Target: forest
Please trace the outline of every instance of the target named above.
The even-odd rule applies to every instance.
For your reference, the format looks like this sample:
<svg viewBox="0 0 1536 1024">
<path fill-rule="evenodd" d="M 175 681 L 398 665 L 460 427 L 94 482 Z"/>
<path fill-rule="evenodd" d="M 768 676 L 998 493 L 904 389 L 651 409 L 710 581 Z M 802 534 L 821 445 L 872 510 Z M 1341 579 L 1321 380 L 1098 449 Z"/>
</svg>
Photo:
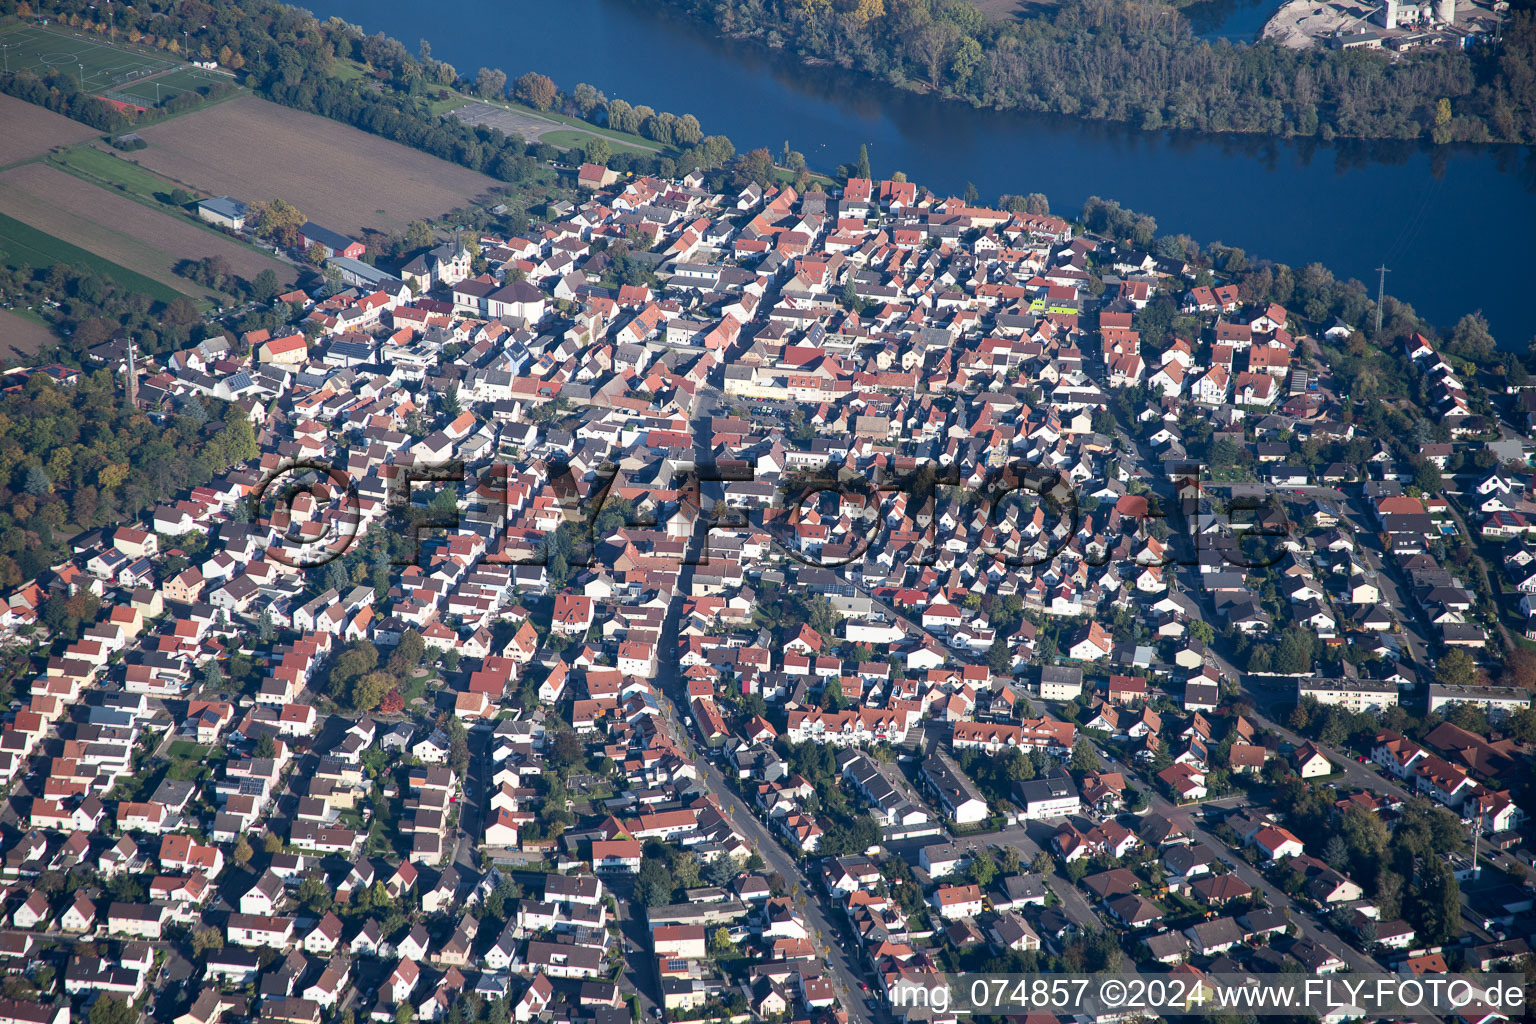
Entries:
<svg viewBox="0 0 1536 1024">
<path fill-rule="evenodd" d="M 1466 50 L 1429 49 L 1394 62 L 1378 51 L 1289 50 L 1273 44 L 1239 45 L 1197 39 L 1184 15 L 1169 5 L 1128 0 L 1082 0 L 1054 8 L 1054 13 L 1008 21 L 987 17 L 965 0 L 670 0 L 720 33 L 858 70 L 895 86 L 930 91 L 980 106 L 1046 112 L 1160 128 L 1302 136 L 1528 143 L 1536 139 L 1536 11 L 1518 4 L 1499 44 Z"/>
</svg>

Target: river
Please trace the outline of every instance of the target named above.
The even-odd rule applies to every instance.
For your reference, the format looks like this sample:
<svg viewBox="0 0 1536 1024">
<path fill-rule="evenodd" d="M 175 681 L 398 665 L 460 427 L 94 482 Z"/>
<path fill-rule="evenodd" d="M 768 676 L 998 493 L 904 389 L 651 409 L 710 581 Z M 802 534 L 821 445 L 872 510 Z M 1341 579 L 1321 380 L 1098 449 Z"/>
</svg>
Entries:
<svg viewBox="0 0 1536 1024">
<path fill-rule="evenodd" d="M 1536 153 L 1531 148 L 1276 140 L 1143 130 L 1053 116 L 990 111 L 895 90 L 836 68 L 809 66 L 749 44 L 720 39 L 655 5 L 627 0 L 438 0 L 429 7 L 413 0 L 321 0 L 315 10 L 414 45 L 427 38 L 436 57 L 471 75 L 481 66 L 500 67 L 512 77 L 532 69 L 548 75 L 565 90 L 585 80 L 611 97 L 698 117 L 707 133 L 727 134 L 741 151 L 763 145 L 778 153 L 786 140 L 820 171 L 851 161 L 865 142 L 876 177 L 899 170 L 933 190 L 958 195 L 970 181 L 988 202 L 1003 193 L 1044 193 L 1057 213 L 1075 214 L 1090 194 L 1154 216 L 1161 231 L 1242 247 L 1249 253 L 1296 265 L 1317 261 L 1376 290 L 1376 266 L 1388 266 L 1387 290 L 1447 327 L 1468 310 L 1483 309 L 1501 346 L 1523 350 L 1536 332 L 1531 240 L 1536 223 Z"/>
</svg>

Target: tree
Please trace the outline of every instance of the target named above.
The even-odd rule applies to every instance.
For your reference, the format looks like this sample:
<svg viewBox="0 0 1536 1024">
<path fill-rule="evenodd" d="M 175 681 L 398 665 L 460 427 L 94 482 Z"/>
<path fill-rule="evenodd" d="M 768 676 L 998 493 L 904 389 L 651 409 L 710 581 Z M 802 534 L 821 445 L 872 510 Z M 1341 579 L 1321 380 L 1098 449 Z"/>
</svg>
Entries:
<svg viewBox="0 0 1536 1024">
<path fill-rule="evenodd" d="M 1420 460 L 1414 468 L 1414 485 L 1422 492 L 1427 495 L 1435 494 L 1443 489 L 1443 480 L 1441 471 L 1433 462 L 1426 460 Z"/>
<path fill-rule="evenodd" d="M 1091 744 L 1085 739 L 1080 738 L 1074 746 L 1071 759 L 1071 768 L 1075 771 L 1091 772 L 1100 770 L 1101 764 L 1100 759 Z"/>
<path fill-rule="evenodd" d="M 1527 745 L 1536 743 L 1536 710 L 1529 707 L 1523 707 L 1513 712 L 1506 721 L 1505 728 L 1507 735 L 1518 743 Z"/>
<path fill-rule="evenodd" d="M 1452 112 L 1450 99 L 1442 96 L 1437 102 L 1433 126 L 1431 130 L 1432 140 L 1438 145 L 1442 145 L 1451 141 L 1451 130 Z"/>
<path fill-rule="evenodd" d="M 730 938 L 728 928 L 720 927 L 714 930 L 710 937 L 709 949 L 710 957 L 717 960 L 733 958 L 739 952 L 739 948 Z"/>
<path fill-rule="evenodd" d="M 991 885 L 998 873 L 998 865 L 990 849 L 982 849 L 975 854 L 968 869 L 969 876 L 972 882 L 984 889 Z"/>
<path fill-rule="evenodd" d="M 964 202 L 968 206 L 973 206 L 979 201 L 979 191 L 973 182 L 967 181 L 962 197 Z"/>
<path fill-rule="evenodd" d="M 661 906 L 670 903 L 674 887 L 672 876 L 663 859 L 647 854 L 638 873 L 635 890 L 636 896 L 647 907 Z"/>
<path fill-rule="evenodd" d="M 128 1003 L 106 994 L 101 994 L 93 1005 L 89 1014 L 89 1024 L 136 1024 L 138 1015 Z"/>
<path fill-rule="evenodd" d="M 1342 836 L 1335 834 L 1329 838 L 1323 849 L 1323 859 L 1328 865 L 1336 870 L 1346 871 L 1349 860 L 1349 851 L 1346 841 Z"/>
<path fill-rule="evenodd" d="M 546 76 L 535 72 L 529 72 L 519 77 L 514 84 L 514 96 L 519 100 L 541 111 L 549 109 L 555 101 L 558 91 L 553 81 Z"/>
<path fill-rule="evenodd" d="M 243 866 L 249 862 L 254 852 L 246 836 L 242 834 L 237 839 L 232 852 L 232 856 L 235 862 Z"/>
<path fill-rule="evenodd" d="M 206 952 L 217 951 L 223 949 L 223 934 L 219 929 L 212 926 L 199 924 L 192 929 L 190 937 L 192 951 L 195 957 L 202 957 Z"/>
<path fill-rule="evenodd" d="M 1420 864 L 1412 887 L 1414 898 L 1404 908 L 1424 942 L 1431 944 L 1441 944 L 1454 939 L 1461 931 L 1460 919 L 1462 902 L 1459 887 L 1449 865 L 1441 858 L 1431 858 Z"/>
<path fill-rule="evenodd" d="M 871 178 L 871 168 L 866 144 L 861 144 L 858 155 L 854 177 L 865 179 Z"/>
<path fill-rule="evenodd" d="M 607 140 L 600 136 L 588 136 L 583 143 L 583 154 L 587 162 L 600 165 L 606 165 L 611 156 L 611 147 Z"/>
<path fill-rule="evenodd" d="M 1214 642 L 1215 632 L 1212 626 L 1203 620 L 1193 620 L 1188 627 L 1191 638 L 1199 641 L 1204 644 L 1209 645 Z"/>
<path fill-rule="evenodd" d="M 580 738 L 573 730 L 561 729 L 555 736 L 551 745 L 550 760 L 556 767 L 568 770 L 575 767 L 585 760 L 586 753 L 585 747 Z"/>
<path fill-rule="evenodd" d="M 1274 671 L 1293 674 L 1309 671 L 1315 663 L 1315 636 L 1308 630 L 1301 627 L 1293 627 L 1283 631 L 1274 659 Z"/>
<path fill-rule="evenodd" d="M 639 123 L 632 106 L 624 100 L 616 99 L 607 104 L 607 118 L 608 126 L 617 131 L 628 133 L 635 133 Z"/>
<path fill-rule="evenodd" d="M 1495 350 L 1496 345 L 1485 316 L 1479 310 L 1463 316 L 1456 325 L 1447 347 L 1452 353 L 1463 358 L 1481 361 L 1489 359 Z"/>
<path fill-rule="evenodd" d="M 40 466 L 33 466 L 28 468 L 24 488 L 25 493 L 33 497 L 41 497 L 50 493 L 53 485 L 48 473 Z"/>
<path fill-rule="evenodd" d="M 1471 656 L 1465 651 L 1459 648 L 1454 648 L 1441 657 L 1435 667 L 1435 681 L 1442 686 L 1465 686 L 1474 684 L 1477 677 L 1477 667 Z"/>
<path fill-rule="evenodd" d="M 300 210 L 286 201 L 278 198 L 266 203 L 255 203 L 248 212 L 247 220 L 258 234 L 285 248 L 290 248 L 297 244 L 299 230 L 307 219 Z"/>
<path fill-rule="evenodd" d="M 1536 689 L 1536 653 L 1524 648 L 1513 648 L 1506 653 L 1499 679 L 1502 685 L 1515 687 L 1526 690 Z"/>
<path fill-rule="evenodd" d="M 1009 751 L 1003 766 L 1003 777 L 1010 782 L 1032 781 L 1036 774 L 1033 761 L 1023 750 L 1016 747 Z"/>
<path fill-rule="evenodd" d="M 1009 669 L 1012 663 L 1012 654 L 1006 641 L 1001 637 L 997 637 L 988 648 L 986 655 L 986 660 L 989 667 L 994 673 L 1004 673 Z"/>
<path fill-rule="evenodd" d="M 360 676 L 353 684 L 351 698 L 352 707 L 360 711 L 369 711 L 378 707 L 387 693 L 394 687 L 394 678 L 385 672 L 375 671 Z"/>
<path fill-rule="evenodd" d="M 420 633 L 414 627 L 405 631 L 390 658 L 388 664 L 389 671 L 399 675 L 403 675 L 422 664 L 426 653 L 425 643 Z"/>
<path fill-rule="evenodd" d="M 395 687 L 386 694 L 379 707 L 380 712 L 387 715 L 400 714 L 404 707 L 404 700 L 399 688 Z"/>
<path fill-rule="evenodd" d="M 317 872 L 306 875 L 297 888 L 296 897 L 308 910 L 317 915 L 322 915 L 332 907 L 334 896 L 324 877 Z"/>
<path fill-rule="evenodd" d="M 672 861 L 671 868 L 674 888 L 690 889 L 698 885 L 700 877 L 700 863 L 698 857 L 690 852 L 679 852 Z"/>
<path fill-rule="evenodd" d="M 767 187 L 773 181 L 773 162 L 772 155 L 766 147 L 760 147 L 748 152 L 741 160 L 741 173 L 748 180 L 756 183 L 761 187 Z"/>
<path fill-rule="evenodd" d="M 700 123 L 693 114 L 684 114 L 678 117 L 673 127 L 673 137 L 676 144 L 680 146 L 696 146 L 702 141 L 703 135 Z"/>
<path fill-rule="evenodd" d="M 473 92 L 483 98 L 501 98 L 505 93 L 507 81 L 507 75 L 500 70 L 482 67 L 476 74 Z"/>
<path fill-rule="evenodd" d="M 594 87 L 584 82 L 576 85 L 572 92 L 572 101 L 576 104 L 578 111 L 583 118 L 589 118 L 595 110 L 605 102 L 601 93 Z"/>
</svg>

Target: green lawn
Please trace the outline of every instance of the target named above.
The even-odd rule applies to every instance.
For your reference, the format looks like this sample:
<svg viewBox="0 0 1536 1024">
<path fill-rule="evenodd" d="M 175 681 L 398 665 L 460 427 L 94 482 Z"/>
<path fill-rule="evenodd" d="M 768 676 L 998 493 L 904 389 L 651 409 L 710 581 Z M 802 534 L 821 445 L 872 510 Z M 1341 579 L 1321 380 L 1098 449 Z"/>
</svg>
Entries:
<svg viewBox="0 0 1536 1024">
<path fill-rule="evenodd" d="M 13 218 L 0 214 L 0 250 L 7 262 L 28 264 L 35 268 L 47 268 L 61 263 L 88 267 L 94 271 L 110 278 L 122 287 L 148 295 L 157 300 L 167 303 L 184 296 L 168 286 L 97 255 L 56 238 Z"/>
<path fill-rule="evenodd" d="M 580 118 L 551 111 L 541 111 L 509 99 L 500 104 L 546 120 L 566 125 L 576 130 L 576 135 L 596 135 L 606 138 L 612 143 L 636 150 L 654 153 L 662 151 L 663 147 L 639 135 L 622 132 L 593 124 Z M 553 136 L 566 133 L 556 131 L 542 135 L 543 139 L 557 145 L 568 144 L 553 141 Z"/>
<path fill-rule="evenodd" d="M 177 740 L 172 743 L 166 752 L 171 759 L 200 760 L 206 759 L 212 747 L 203 746 L 189 740 Z"/>
<path fill-rule="evenodd" d="M 561 129 L 542 134 L 539 141 L 563 148 L 581 148 L 589 138 L 598 133 L 591 131 Z M 655 149 L 607 138 L 605 133 L 602 137 L 609 142 L 610 148 L 613 152 L 626 152 L 650 155 L 655 153 Z"/>
<path fill-rule="evenodd" d="M 329 71 L 330 75 L 342 81 L 352 81 L 364 77 L 367 73 L 366 69 L 361 63 L 347 59 L 337 59 L 331 65 Z"/>
<path fill-rule="evenodd" d="M 70 149 L 52 161 L 65 170 L 98 183 L 110 186 L 121 186 L 131 193 L 148 200 L 163 202 L 162 196 L 167 196 L 179 186 L 124 159 L 90 145 L 80 145 Z"/>
<path fill-rule="evenodd" d="M 129 99 L 147 107 L 154 107 L 159 103 L 185 92 L 193 92 L 218 83 L 233 84 L 234 78 L 215 71 L 193 67 L 181 67 L 152 79 L 131 82 L 120 85 L 111 90 L 115 97 Z"/>
</svg>

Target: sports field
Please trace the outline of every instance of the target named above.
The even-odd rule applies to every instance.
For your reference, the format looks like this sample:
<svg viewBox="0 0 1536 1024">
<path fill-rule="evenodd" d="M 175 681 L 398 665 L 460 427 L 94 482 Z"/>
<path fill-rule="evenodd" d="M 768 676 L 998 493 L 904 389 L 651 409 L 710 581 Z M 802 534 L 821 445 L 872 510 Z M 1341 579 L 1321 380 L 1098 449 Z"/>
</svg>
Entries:
<svg viewBox="0 0 1536 1024">
<path fill-rule="evenodd" d="M 197 68 L 183 62 L 133 46 L 113 44 L 68 30 L 26 25 L 0 34 L 4 66 L 13 72 L 29 68 L 41 76 L 57 70 L 73 76 L 87 93 L 148 108 L 177 94 L 231 78 L 218 72 Z"/>
</svg>

